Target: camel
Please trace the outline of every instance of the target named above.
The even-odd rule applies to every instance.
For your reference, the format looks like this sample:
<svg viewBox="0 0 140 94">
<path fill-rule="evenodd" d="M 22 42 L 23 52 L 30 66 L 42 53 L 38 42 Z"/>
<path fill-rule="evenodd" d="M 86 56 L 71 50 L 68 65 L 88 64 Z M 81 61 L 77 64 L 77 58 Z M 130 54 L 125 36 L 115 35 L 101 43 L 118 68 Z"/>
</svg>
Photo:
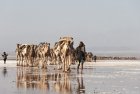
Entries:
<svg viewBox="0 0 140 94">
<path fill-rule="evenodd" d="M 56 64 L 59 70 L 60 69 L 63 67 L 61 65 L 62 63 L 60 55 L 61 53 L 61 47 L 59 42 L 56 42 L 53 49 L 54 55 L 53 59 L 55 63 L 53 64 Z"/>
<path fill-rule="evenodd" d="M 29 66 L 32 66 L 33 67 L 35 62 L 36 52 L 35 54 L 35 49 L 36 45 L 33 45 L 33 44 L 29 46 L 28 53 L 28 62 Z"/>
<path fill-rule="evenodd" d="M 88 62 L 92 62 L 93 60 L 93 56 L 92 52 L 87 52 L 86 55 L 86 61 Z"/>
<path fill-rule="evenodd" d="M 16 58 L 18 62 L 17 65 L 21 66 L 25 66 L 25 61 L 27 58 L 27 51 L 28 45 L 26 44 L 17 44 L 16 53 L 16 57 L 18 58 Z"/>
<path fill-rule="evenodd" d="M 50 56 L 50 43 L 41 43 L 37 46 L 39 47 L 36 47 L 36 55 L 38 59 L 41 59 L 38 61 L 42 61 L 39 63 L 43 63 L 41 65 L 42 68 L 47 68 L 47 63 L 48 59 Z"/>
<path fill-rule="evenodd" d="M 17 66 L 21 65 L 20 64 L 21 58 L 20 48 L 21 44 L 17 44 L 16 50 L 16 54 Z"/>
<path fill-rule="evenodd" d="M 73 38 L 71 37 L 62 37 L 64 38 L 60 38 L 59 42 L 56 43 L 54 47 L 54 52 L 56 56 L 57 62 L 59 59 L 59 64 L 58 62 L 59 65 L 62 64 L 62 68 L 64 72 L 66 72 L 70 70 L 70 66 L 72 61 L 72 56 L 74 51 L 73 44 Z"/>
<path fill-rule="evenodd" d="M 56 56 L 54 52 L 54 49 L 52 47 L 50 50 L 50 56 L 49 60 L 51 61 L 49 65 L 56 65 Z"/>
</svg>

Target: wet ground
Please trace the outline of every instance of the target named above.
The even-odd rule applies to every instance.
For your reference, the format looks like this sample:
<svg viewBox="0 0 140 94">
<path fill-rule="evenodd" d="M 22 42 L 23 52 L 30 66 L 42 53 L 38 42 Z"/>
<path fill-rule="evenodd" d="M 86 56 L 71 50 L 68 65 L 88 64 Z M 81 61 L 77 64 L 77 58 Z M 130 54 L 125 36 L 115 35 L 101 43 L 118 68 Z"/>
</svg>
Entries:
<svg viewBox="0 0 140 94">
<path fill-rule="evenodd" d="M 140 66 L 86 66 L 82 72 L 80 69 L 78 73 L 74 66 L 73 68 L 72 68 L 70 73 L 64 73 L 60 71 L 56 70 L 54 70 L 53 66 L 49 66 L 48 70 L 44 69 L 44 70 L 37 68 L 33 68 L 13 67 L 5 66 L 3 65 L 0 69 L 0 94 L 140 94 Z"/>
</svg>

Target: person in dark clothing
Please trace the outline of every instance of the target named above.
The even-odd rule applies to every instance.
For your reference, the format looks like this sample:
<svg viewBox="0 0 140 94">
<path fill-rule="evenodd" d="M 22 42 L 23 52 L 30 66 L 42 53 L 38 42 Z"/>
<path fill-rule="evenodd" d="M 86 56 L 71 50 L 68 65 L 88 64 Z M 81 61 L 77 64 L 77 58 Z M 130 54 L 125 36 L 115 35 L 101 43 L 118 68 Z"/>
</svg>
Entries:
<svg viewBox="0 0 140 94">
<path fill-rule="evenodd" d="M 81 69 L 83 69 L 83 65 L 85 60 L 85 45 L 84 44 L 80 42 L 79 46 L 76 48 L 77 57 L 78 63 L 77 69 L 79 69 L 80 63 L 81 65 Z"/>
<path fill-rule="evenodd" d="M 85 55 L 83 51 L 79 51 L 78 54 L 78 64 L 77 68 L 78 70 L 81 63 L 81 69 L 83 69 L 83 65 L 85 60 Z"/>
<path fill-rule="evenodd" d="M 94 58 L 94 62 L 96 62 L 97 56 L 95 54 Z"/>
<path fill-rule="evenodd" d="M 6 63 L 6 62 L 8 54 L 5 52 L 4 51 L 2 55 L 4 62 L 5 65 Z"/>
</svg>

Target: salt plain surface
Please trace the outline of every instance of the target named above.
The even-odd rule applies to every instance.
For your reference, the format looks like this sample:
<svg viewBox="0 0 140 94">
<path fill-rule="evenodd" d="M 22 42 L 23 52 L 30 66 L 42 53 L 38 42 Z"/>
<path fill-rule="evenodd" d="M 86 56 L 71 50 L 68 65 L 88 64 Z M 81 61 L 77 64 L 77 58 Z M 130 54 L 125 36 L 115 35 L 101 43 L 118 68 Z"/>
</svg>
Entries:
<svg viewBox="0 0 140 94">
<path fill-rule="evenodd" d="M 85 62 L 83 71 L 79 70 L 79 72 L 77 72 L 76 65 L 72 65 L 70 73 L 64 73 L 53 68 L 55 66 L 48 66 L 48 70 L 44 70 L 37 68 L 29 68 L 17 67 L 16 65 L 16 61 L 12 60 L 8 60 L 6 64 L 3 64 L 3 61 L 0 61 L 0 94 L 140 94 L 140 61 L 127 61 L 123 60 L 117 61 L 108 61 L 110 60 L 105 61 L 89 62 Z"/>
</svg>

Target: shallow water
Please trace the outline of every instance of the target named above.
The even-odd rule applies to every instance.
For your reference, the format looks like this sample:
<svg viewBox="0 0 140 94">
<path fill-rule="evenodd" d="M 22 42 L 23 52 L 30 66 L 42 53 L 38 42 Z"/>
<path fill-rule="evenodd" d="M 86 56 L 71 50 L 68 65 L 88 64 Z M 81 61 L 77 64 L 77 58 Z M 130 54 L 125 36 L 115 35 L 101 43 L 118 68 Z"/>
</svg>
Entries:
<svg viewBox="0 0 140 94">
<path fill-rule="evenodd" d="M 3 66 L 1 67 L 0 68 L 0 94 L 140 94 L 140 66 L 132 66 L 134 67 L 126 66 L 127 67 L 121 66 L 116 66 L 112 67 L 106 66 L 103 67 L 101 66 L 85 67 L 83 71 L 79 70 L 79 72 L 74 68 L 72 68 L 70 73 L 64 73 L 57 70 L 57 71 L 52 68 L 48 68 L 48 70 L 44 70 L 37 68 L 31 68 L 15 67 L 11 67 Z"/>
</svg>

